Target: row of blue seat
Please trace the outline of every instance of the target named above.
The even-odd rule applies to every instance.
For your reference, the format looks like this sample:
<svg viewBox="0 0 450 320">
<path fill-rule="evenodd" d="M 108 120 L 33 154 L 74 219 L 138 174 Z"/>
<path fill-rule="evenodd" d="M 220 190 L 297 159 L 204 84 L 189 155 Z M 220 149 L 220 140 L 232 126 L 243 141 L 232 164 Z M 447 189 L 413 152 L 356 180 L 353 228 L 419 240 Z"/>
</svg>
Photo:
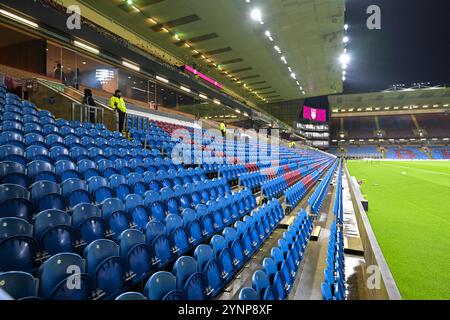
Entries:
<svg viewBox="0 0 450 320">
<path fill-rule="evenodd" d="M 313 226 L 312 221 L 304 209 L 301 211 L 288 229 L 288 231 L 283 233 L 283 238 L 278 241 L 278 246 L 271 249 L 271 257 L 266 257 L 263 261 L 263 270 L 258 270 L 254 272 L 252 279 L 252 288 L 242 288 L 239 295 L 239 300 L 281 300 L 286 299 L 292 288 L 298 271 L 301 265 Z"/>
<path fill-rule="evenodd" d="M 323 300 L 345 300 L 345 268 L 344 245 L 342 226 L 333 222 L 330 228 L 330 236 L 328 246 L 328 251 L 326 264 L 326 268 L 324 271 L 324 281 L 321 287 Z"/>
<path fill-rule="evenodd" d="M 153 207 L 155 202 L 161 202 L 157 212 L 152 209 L 154 217 L 166 213 L 178 213 L 181 208 L 192 208 L 201 203 L 206 203 L 231 194 L 231 190 L 227 183 L 219 179 L 207 180 L 191 184 L 177 185 L 173 188 L 159 184 L 154 179 L 148 184 L 142 181 L 141 177 L 130 174 L 127 179 L 120 175 L 112 175 L 109 181 L 102 177 L 95 176 L 90 178 L 87 182 L 81 179 L 69 177 L 60 185 L 52 181 L 50 176 L 45 180 L 40 180 L 31 185 L 29 190 L 18 184 L 5 183 L 0 185 L 0 217 L 13 215 L 30 221 L 34 214 L 47 209 L 54 209 L 65 210 L 71 208 L 81 203 L 101 203 L 106 199 L 115 197 L 125 201 L 130 194 L 135 194 L 134 198 L 142 197 L 146 199 L 139 201 Z M 8 178 L 8 182 L 16 182 L 23 177 L 16 174 L 3 177 L 2 182 Z M 252 204 L 255 202 L 250 200 Z"/>
<path fill-rule="evenodd" d="M 32 270 L 36 259 L 42 256 L 66 251 L 75 252 L 77 248 L 98 239 L 109 237 L 116 240 L 123 230 L 132 227 L 142 230 L 148 227 L 148 222 L 159 222 L 169 234 L 174 230 L 183 231 L 182 243 L 178 243 L 175 237 L 173 243 L 183 253 L 189 250 L 191 246 L 199 243 L 248 214 L 256 205 L 253 195 L 245 189 L 238 193 L 224 197 L 220 196 L 217 200 L 209 200 L 206 205 L 197 203 L 195 212 L 187 206 L 183 209 L 176 208 L 175 212 L 169 209 L 174 198 L 163 199 L 156 194 L 147 194 L 145 200 L 138 195 L 134 194 L 127 195 L 124 203 L 118 199 L 107 199 L 99 206 L 87 203 L 81 203 L 74 206 L 72 210 L 67 213 L 57 208 L 46 209 L 34 217 L 34 239 L 32 226 L 25 220 L 14 217 L 1 218 L 4 224 L 0 226 L 2 237 L 0 255 L 10 257 L 5 260 L 2 269 L 11 270 Z M 59 194 L 53 194 L 39 199 L 48 202 L 50 208 Z M 14 243 L 15 237 L 21 237 L 23 243 Z M 6 185 L 9 189 L 15 185 Z"/>
<path fill-rule="evenodd" d="M 165 266 L 174 258 L 179 259 L 174 263 L 173 271 L 177 276 L 176 289 L 181 291 L 180 295 L 172 293 L 171 297 L 194 299 L 202 299 L 216 296 L 243 264 L 258 248 L 283 217 L 282 210 L 278 203 L 270 202 L 242 220 L 235 223 L 234 228 L 228 227 L 223 230 L 223 236 L 217 234 L 211 238 L 210 245 L 198 245 L 194 252 L 197 262 L 190 257 L 179 257 L 183 252 L 170 246 L 172 241 L 178 244 L 182 234 L 180 227 L 171 230 L 171 236 L 175 239 L 171 241 L 168 234 L 162 231 L 160 222 L 148 222 L 145 234 L 135 229 L 123 230 L 118 240 L 118 244 L 110 240 L 100 239 L 91 242 L 84 250 L 84 259 L 73 253 L 58 253 L 47 259 L 39 268 L 37 275 L 39 282 L 39 296 L 45 299 L 89 299 L 94 297 L 106 299 L 113 298 L 129 288 L 133 284 L 142 280 L 157 268 Z M 166 287 L 160 275 L 166 272 L 156 272 L 147 282 L 146 291 L 150 299 L 161 299 L 167 294 L 160 295 L 161 291 L 171 292 L 173 287 Z M 31 290 L 27 286 L 13 287 L 14 280 L 2 284 L 7 292 L 11 291 L 15 298 L 29 297 Z M 68 288 L 74 278 L 81 283 L 78 287 Z M 189 284 L 186 283 L 197 270 L 203 274 L 196 276 Z M 0 273 L 0 279 L 7 278 L 11 273 Z M 22 277 L 25 273 L 14 271 L 16 277 Z"/>
<path fill-rule="evenodd" d="M 336 221 L 339 225 L 343 223 L 343 196 L 342 175 L 343 175 L 342 168 L 342 160 L 339 161 L 339 166 L 337 172 L 337 178 L 336 189 L 334 206 L 333 211 Z"/>
<path fill-rule="evenodd" d="M 200 244 L 195 250 L 194 255 L 195 259 L 188 257 L 182 257 L 175 263 L 172 273 L 161 271 L 151 276 L 145 288 L 148 298 L 154 300 L 171 300 L 175 299 L 202 300 L 216 297 L 244 264 L 262 244 L 278 224 L 283 217 L 281 206 L 276 200 L 272 200 L 257 211 L 266 211 L 271 213 L 261 214 L 259 219 L 252 220 L 249 216 L 242 221 L 236 222 L 235 227 L 224 229 L 223 236 L 214 236 L 211 240 L 210 246 Z M 183 273 L 179 268 L 179 264 L 185 264 Z"/>
<path fill-rule="evenodd" d="M 338 161 L 334 161 L 333 165 L 331 167 L 319 185 L 314 192 L 310 197 L 308 200 L 308 203 L 312 209 L 310 210 L 316 214 L 319 214 L 321 208 L 324 200 L 327 194 L 327 192 L 337 166 L 338 165 Z"/>
<path fill-rule="evenodd" d="M 314 183 L 316 183 L 322 173 L 319 171 L 314 171 L 311 173 L 304 177 L 299 181 L 290 187 L 285 191 L 285 200 L 286 204 L 292 208 L 297 206 L 303 199 L 307 193 Z"/>
<path fill-rule="evenodd" d="M 164 187 L 174 187 L 178 185 L 182 185 L 201 182 L 208 180 L 203 169 L 199 168 L 186 170 L 180 164 L 181 168 L 171 163 L 167 167 L 162 164 L 157 172 L 157 165 L 145 167 L 140 165 L 138 161 L 129 162 L 122 159 L 118 159 L 114 161 L 103 159 L 97 163 L 92 160 L 84 159 L 80 160 L 76 163 L 69 160 L 58 160 L 53 164 L 45 160 L 34 160 L 28 161 L 26 166 L 21 162 L 17 162 L 17 155 L 9 154 L 4 161 L 0 161 L 0 183 L 11 183 L 18 184 L 26 188 L 37 181 L 46 180 L 61 183 L 68 179 L 74 178 L 84 180 L 88 180 L 94 177 L 102 178 L 106 180 L 108 185 L 121 176 L 125 177 L 125 181 L 120 177 L 121 183 L 127 183 L 132 186 L 138 183 L 143 184 L 143 192 L 151 189 L 157 191 Z"/>
</svg>

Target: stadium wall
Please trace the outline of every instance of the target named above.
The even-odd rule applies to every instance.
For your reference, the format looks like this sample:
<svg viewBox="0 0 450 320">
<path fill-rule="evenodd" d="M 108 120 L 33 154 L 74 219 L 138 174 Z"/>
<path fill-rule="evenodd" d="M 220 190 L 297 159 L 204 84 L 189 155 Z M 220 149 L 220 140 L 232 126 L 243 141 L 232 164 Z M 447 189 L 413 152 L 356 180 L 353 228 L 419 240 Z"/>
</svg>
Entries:
<svg viewBox="0 0 450 320">
<path fill-rule="evenodd" d="M 402 300 L 401 296 L 397 286 L 388 266 L 371 226 L 366 212 L 363 207 L 362 202 L 363 198 L 361 194 L 359 186 L 355 178 L 351 176 L 346 166 L 345 167 L 345 173 L 349 182 L 350 190 L 352 198 L 353 206 L 355 210 L 361 240 L 364 250 L 364 254 L 366 269 L 364 271 L 368 283 L 365 283 L 367 292 L 372 295 L 368 299 L 379 300 Z M 369 270 L 367 269 L 371 266 L 375 266 L 375 269 Z M 381 278 L 377 279 L 377 271 L 380 277 Z M 377 286 L 377 280 L 379 280 L 379 286 Z"/>
</svg>

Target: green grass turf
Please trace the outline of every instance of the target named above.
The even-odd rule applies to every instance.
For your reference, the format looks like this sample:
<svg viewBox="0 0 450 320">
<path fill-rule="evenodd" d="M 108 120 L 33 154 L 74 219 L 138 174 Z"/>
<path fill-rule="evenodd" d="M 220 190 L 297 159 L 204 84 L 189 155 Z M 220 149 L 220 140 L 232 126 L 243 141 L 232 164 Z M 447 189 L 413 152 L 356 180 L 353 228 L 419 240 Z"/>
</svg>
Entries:
<svg viewBox="0 0 450 320">
<path fill-rule="evenodd" d="M 378 164 L 371 164 L 364 161 L 348 161 L 347 166 L 351 175 L 355 176 L 359 180 L 364 180 L 362 187 L 362 193 L 367 195 L 369 202 L 369 209 L 368 214 L 371 224 L 403 299 L 450 299 L 450 162 L 429 162 L 425 161 L 415 162 L 382 161 Z"/>
</svg>

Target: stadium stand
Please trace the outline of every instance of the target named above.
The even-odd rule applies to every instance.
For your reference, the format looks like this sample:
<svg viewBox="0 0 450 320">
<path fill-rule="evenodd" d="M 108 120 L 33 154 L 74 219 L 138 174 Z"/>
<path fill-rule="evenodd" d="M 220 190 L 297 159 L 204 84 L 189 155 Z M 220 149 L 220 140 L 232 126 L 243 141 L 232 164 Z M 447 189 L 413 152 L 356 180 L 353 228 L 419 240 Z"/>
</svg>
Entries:
<svg viewBox="0 0 450 320">
<path fill-rule="evenodd" d="M 261 160 L 270 159 L 270 149 L 251 153 L 248 145 L 239 149 L 249 161 L 245 164 L 233 163 L 212 165 L 203 162 L 194 168 L 174 163 L 169 156 L 176 144 L 169 134 L 178 129 L 191 138 L 195 129 L 137 118 L 130 131 L 133 140 L 128 140 L 119 133 L 107 130 L 103 125 L 60 119 L 11 93 L 0 86 L 1 127 L 0 166 L 0 278 L 4 279 L 6 291 L 16 298 L 71 299 L 207 299 L 216 297 L 242 266 L 257 250 L 283 219 L 285 213 L 276 197 L 297 193 L 291 205 L 295 206 L 322 173 L 335 163 L 327 175 L 327 182 L 337 164 L 331 156 L 312 150 L 292 151 L 282 146 L 277 167 L 270 168 Z M 310 219 L 304 210 L 271 254 L 278 271 L 255 272 L 254 285 L 259 299 L 285 298 L 290 289 L 312 226 Z M 77 275 L 82 280 L 80 289 L 68 291 L 67 280 Z M 259 187 L 266 199 L 264 205 L 259 206 L 251 189 Z M 133 286 L 145 282 L 144 292 L 128 292 Z M 19 291 L 7 289 L 12 281 L 23 283 Z M 242 187 L 233 191 L 228 183 L 237 179 Z M 70 276 L 65 272 L 69 266 L 76 267 Z M 252 294 L 244 290 L 241 295 L 248 298 Z M 210 140 L 206 146 L 214 146 Z"/>
<path fill-rule="evenodd" d="M 389 159 L 405 159 L 414 160 L 412 159 L 422 160 L 429 159 L 429 158 L 426 153 L 422 151 L 417 147 L 409 147 L 405 146 L 403 147 L 389 147 L 387 148 L 386 157 Z"/>
</svg>

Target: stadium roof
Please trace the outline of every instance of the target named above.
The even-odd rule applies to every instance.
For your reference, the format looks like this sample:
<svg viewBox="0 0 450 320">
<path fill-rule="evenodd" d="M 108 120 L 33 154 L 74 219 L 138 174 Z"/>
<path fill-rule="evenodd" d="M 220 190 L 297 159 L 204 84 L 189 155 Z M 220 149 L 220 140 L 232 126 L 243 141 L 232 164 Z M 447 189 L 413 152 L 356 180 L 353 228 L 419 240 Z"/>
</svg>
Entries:
<svg viewBox="0 0 450 320">
<path fill-rule="evenodd" d="M 120 0 L 78 0 L 88 6 L 174 56 L 187 63 L 201 65 L 203 71 L 243 97 L 255 103 L 286 100 L 309 96 L 316 96 L 342 92 L 341 70 L 338 61 L 339 54 L 343 49 L 342 39 L 344 22 L 344 0 L 280 0 L 257 1 L 235 0 L 137 0 L 129 2 Z M 255 8 L 259 10 L 253 20 L 250 14 Z M 291 73 L 295 73 L 296 79 L 291 78 Z M 282 53 L 278 53 L 274 46 L 278 47 Z M 288 64 L 282 61 L 283 56 Z"/>
<path fill-rule="evenodd" d="M 431 88 L 413 89 L 405 89 L 379 92 L 341 95 L 332 95 L 328 97 L 331 111 L 332 114 L 341 115 L 346 113 L 354 115 L 358 112 L 373 114 L 378 111 L 399 113 L 410 112 L 413 110 L 425 112 L 441 112 L 449 109 L 450 99 L 450 88 L 444 87 L 429 87 Z"/>
</svg>

